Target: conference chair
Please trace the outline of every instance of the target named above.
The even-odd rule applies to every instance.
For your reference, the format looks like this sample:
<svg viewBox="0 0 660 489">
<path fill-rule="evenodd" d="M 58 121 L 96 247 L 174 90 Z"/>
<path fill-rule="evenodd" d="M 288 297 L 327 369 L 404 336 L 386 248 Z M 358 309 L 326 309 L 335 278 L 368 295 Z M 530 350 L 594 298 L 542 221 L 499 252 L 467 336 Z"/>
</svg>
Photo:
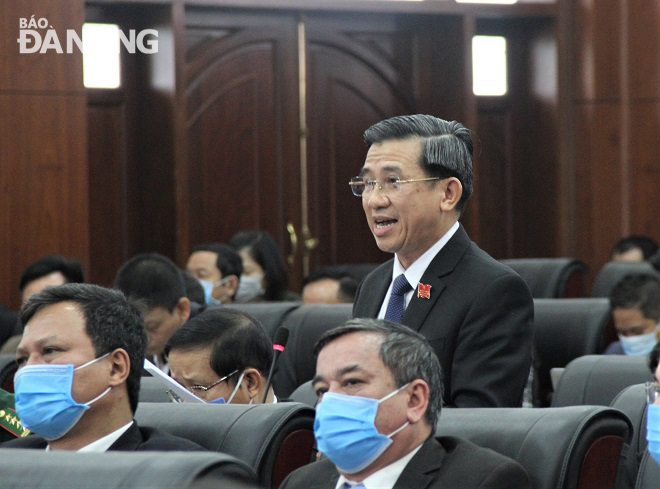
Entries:
<svg viewBox="0 0 660 489">
<path fill-rule="evenodd" d="M 597 406 L 574 406 L 559 408 L 451 408 L 443 409 L 436 427 L 436 436 L 457 436 L 494 450 L 519 462 L 529 474 L 533 489 L 614 489 L 619 455 L 624 444 L 629 442 L 631 430 L 630 422 L 624 414 L 612 408 Z"/>
<path fill-rule="evenodd" d="M 634 489 L 657 489 L 660 485 L 660 465 L 654 461 L 648 452 L 646 452 L 640 466 L 639 472 Z"/>
<path fill-rule="evenodd" d="M 507 259 L 499 261 L 511 268 L 523 278 L 530 290 L 533 298 L 578 298 L 584 296 L 584 282 L 587 270 L 586 264 L 573 258 L 530 258 L 528 259 Z"/>
<path fill-rule="evenodd" d="M 625 414 L 632 423 L 633 431 L 629 445 L 623 449 L 617 477 L 617 489 L 630 489 L 634 486 L 647 445 L 646 436 L 646 416 L 647 412 L 646 389 L 644 384 L 636 384 L 623 389 L 612 401 L 611 407 L 619 410 Z"/>
<path fill-rule="evenodd" d="M 282 325 L 284 318 L 302 304 L 299 302 L 261 302 L 259 303 L 236 303 L 219 306 L 219 307 L 235 309 L 249 314 L 256 318 L 264 327 L 269 337 L 273 338 L 276 331 Z"/>
<path fill-rule="evenodd" d="M 312 386 L 312 382 L 311 380 L 302 384 L 296 388 L 290 396 L 290 400 L 295 402 L 299 402 L 307 405 L 311 407 L 315 408 L 318 402 L 318 398 Z"/>
<path fill-rule="evenodd" d="M 549 406 L 552 390 L 550 368 L 564 368 L 571 360 L 585 355 L 602 353 L 605 347 L 604 334 L 611 315 L 609 301 L 601 298 L 586 298 L 582 299 L 534 299 L 534 337 L 536 378 L 539 398 L 534 405 Z"/>
<path fill-rule="evenodd" d="M 621 391 L 631 385 L 652 381 L 653 377 L 648 367 L 648 361 L 645 355 L 628 356 L 624 355 L 587 355 L 571 361 L 566 367 L 560 379 L 552 398 L 551 406 L 556 407 L 575 405 L 596 405 L 609 406 Z"/>
<path fill-rule="evenodd" d="M 255 474 L 247 464 L 228 455 L 216 453 L 196 452 L 124 452 L 84 453 L 65 451 L 46 451 L 25 449 L 0 449 L 0 486 L 4 489 L 52 489 L 56 488 L 77 489 L 142 489 L 147 488 L 170 489 L 182 489 L 198 487 L 221 487 L 254 488 Z"/>
<path fill-rule="evenodd" d="M 308 406 L 292 402 L 282 402 L 277 404 L 241 405 L 223 405 L 199 403 L 139 403 L 135 418 L 141 426 L 154 427 L 191 440 L 211 451 L 229 454 L 247 463 L 256 472 L 258 482 L 265 487 L 277 488 L 290 472 L 310 462 L 314 456 L 314 437 L 313 432 L 314 410 Z"/>
<path fill-rule="evenodd" d="M 654 268 L 649 262 L 609 262 L 603 266 L 596 276 L 592 290 L 591 297 L 609 297 L 612 290 L 617 283 L 625 276 L 629 274 L 645 274 L 659 276 L 658 272 Z"/>
<path fill-rule="evenodd" d="M 300 385 L 313 378 L 315 374 L 316 362 L 313 352 L 314 346 L 322 334 L 331 329 L 342 324 L 352 317 L 352 304 L 315 304 L 301 306 L 286 317 L 282 326 L 288 328 L 289 334 L 287 345 L 279 360 L 278 368 L 273 380 L 274 391 L 279 398 L 288 398 L 293 391 Z"/>
</svg>

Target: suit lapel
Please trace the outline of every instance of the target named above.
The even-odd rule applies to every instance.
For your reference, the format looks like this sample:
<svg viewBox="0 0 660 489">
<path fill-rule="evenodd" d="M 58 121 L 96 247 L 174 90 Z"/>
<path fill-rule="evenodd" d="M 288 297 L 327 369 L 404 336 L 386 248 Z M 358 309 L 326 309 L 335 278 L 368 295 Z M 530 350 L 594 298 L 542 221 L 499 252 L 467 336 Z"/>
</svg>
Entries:
<svg viewBox="0 0 660 489">
<path fill-rule="evenodd" d="M 107 449 L 110 451 L 135 451 L 142 442 L 142 437 L 136 422 L 134 420 L 130 427 Z"/>
<path fill-rule="evenodd" d="M 410 461 L 404 469 L 392 489 L 405 489 L 410 488 L 421 489 L 425 489 L 432 483 L 436 476 L 436 472 L 441 468 L 443 460 L 445 456 L 445 450 L 435 438 L 432 436 L 426 440 L 418 452 Z"/>
<path fill-rule="evenodd" d="M 359 295 L 360 296 L 359 307 L 355 307 L 353 313 L 353 317 L 369 317 L 373 318 L 377 317 L 387 291 L 391 282 L 392 278 L 393 260 L 390 260 L 377 268 L 373 273 L 373 280 L 369 280 L 369 276 L 361 285 Z"/>
<path fill-rule="evenodd" d="M 418 332 L 446 286 L 442 278 L 452 272 L 470 245 L 470 241 L 461 224 L 459 229 L 433 259 L 424 273 L 419 283 L 431 286 L 429 298 L 419 297 L 418 290 L 419 284 L 412 284 L 414 289 L 413 296 L 402 318 L 402 323 Z"/>
</svg>

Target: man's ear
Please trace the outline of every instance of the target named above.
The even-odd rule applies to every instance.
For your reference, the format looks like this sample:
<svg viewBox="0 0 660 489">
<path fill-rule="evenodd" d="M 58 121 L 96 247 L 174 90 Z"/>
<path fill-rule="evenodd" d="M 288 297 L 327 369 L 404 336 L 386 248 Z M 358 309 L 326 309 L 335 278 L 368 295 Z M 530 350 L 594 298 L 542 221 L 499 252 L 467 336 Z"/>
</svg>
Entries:
<svg viewBox="0 0 660 489">
<path fill-rule="evenodd" d="M 239 283 L 239 279 L 240 278 L 235 275 L 232 275 L 228 276 L 227 281 L 225 285 L 228 291 L 229 296 L 233 299 L 238 289 Z"/>
<path fill-rule="evenodd" d="M 428 408 L 429 396 L 429 388 L 426 382 L 420 379 L 416 379 L 407 387 L 406 391 L 410 393 L 410 397 L 407 408 L 408 421 L 413 424 L 425 419 L 425 415 Z"/>
<path fill-rule="evenodd" d="M 186 297 L 181 297 L 178 302 L 176 306 L 176 311 L 178 316 L 181 323 L 182 324 L 187 321 L 190 317 L 191 308 L 190 305 L 190 300 Z"/>
<path fill-rule="evenodd" d="M 264 385 L 266 380 L 257 369 L 253 368 L 249 368 L 245 370 L 244 379 L 246 383 L 247 392 L 250 399 L 255 399 L 260 402 L 259 396 L 261 387 Z"/>
<path fill-rule="evenodd" d="M 112 387 L 125 383 L 130 371 L 130 359 L 128 353 L 122 348 L 117 348 L 107 356 L 111 362 L 111 368 L 109 376 L 110 378 L 109 384 Z"/>
<path fill-rule="evenodd" d="M 454 211 L 460 199 L 463 191 L 461 182 L 456 177 L 450 177 L 443 182 L 445 188 L 443 197 L 441 203 L 441 210 L 445 212 Z"/>
</svg>

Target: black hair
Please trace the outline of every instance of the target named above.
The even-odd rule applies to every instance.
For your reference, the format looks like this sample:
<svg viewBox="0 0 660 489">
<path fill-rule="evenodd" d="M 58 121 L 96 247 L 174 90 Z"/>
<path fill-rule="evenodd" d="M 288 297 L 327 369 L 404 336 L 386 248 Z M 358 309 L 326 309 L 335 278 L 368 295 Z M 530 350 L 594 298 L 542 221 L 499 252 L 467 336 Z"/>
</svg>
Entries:
<svg viewBox="0 0 660 489">
<path fill-rule="evenodd" d="M 97 358 L 118 348 L 124 349 L 129 356 L 130 370 L 126 382 L 126 386 L 131 409 L 135 412 L 138 402 L 141 376 L 147 347 L 147 338 L 141 313 L 136 304 L 125 297 L 120 291 L 89 284 L 67 284 L 47 288 L 31 297 L 25 304 L 20 313 L 20 320 L 24 327 L 41 308 L 63 302 L 72 302 L 79 305 L 85 320 L 85 331 L 91 340 Z"/>
<path fill-rule="evenodd" d="M 196 246 L 192 252 L 205 251 L 216 253 L 217 257 L 216 266 L 221 272 L 221 278 L 224 278 L 234 274 L 239 279 L 243 272 L 243 267 L 241 258 L 234 248 L 222 243 L 209 243 Z"/>
<path fill-rule="evenodd" d="M 168 257 L 155 253 L 137 255 L 125 262 L 118 271 L 114 283 L 114 287 L 120 290 L 127 296 L 144 303 L 147 308 L 162 307 L 171 313 L 175 309 L 181 298 L 186 296 L 185 284 L 181 271 Z"/>
<path fill-rule="evenodd" d="M 647 274 L 629 274 L 623 277 L 614 287 L 610 295 L 610 304 L 612 309 L 618 308 L 629 309 L 638 309 L 642 313 L 643 317 L 657 322 L 660 321 L 660 278 Z"/>
<path fill-rule="evenodd" d="M 343 302 L 353 302 L 359 285 L 359 281 L 351 271 L 349 266 L 339 265 L 333 265 L 325 267 L 319 268 L 306 277 L 303 281 L 303 288 L 307 285 L 314 282 L 326 279 L 337 280 L 339 284 L 338 299 Z"/>
<path fill-rule="evenodd" d="M 426 418 L 431 427 L 435 427 L 441 411 L 443 391 L 442 369 L 437 356 L 431 345 L 425 337 L 409 328 L 400 324 L 385 320 L 361 318 L 356 318 L 328 331 L 321 336 L 314 348 L 314 353 L 317 357 L 319 352 L 329 343 L 347 334 L 361 332 L 380 334 L 383 338 L 379 352 L 382 361 L 392 374 L 397 387 L 401 387 L 417 379 L 423 379 L 429 387 L 429 398 Z"/>
<path fill-rule="evenodd" d="M 186 322 L 169 340 L 165 349 L 167 355 L 173 350 L 182 350 L 187 351 L 212 347 L 212 352 L 209 361 L 211 367 L 216 374 L 221 377 L 225 376 L 236 370 L 242 371 L 248 368 L 255 368 L 266 378 L 273 358 L 273 350 L 271 340 L 258 320 L 250 315 L 240 311 L 223 307 L 206 310 Z M 236 383 L 237 377 L 230 379 L 232 383 Z"/>
<path fill-rule="evenodd" d="M 391 140 L 401 140 L 417 137 L 421 138 L 422 149 L 419 164 L 427 176 L 444 178 L 455 177 L 460 181 L 463 189 L 461 197 L 456 206 L 456 212 L 461 213 L 473 192 L 473 168 L 472 164 L 473 150 L 473 141 L 469 130 L 458 122 L 445 120 L 429 115 L 417 114 L 393 117 L 372 125 L 364 133 L 364 139 L 368 146 Z"/>
<path fill-rule="evenodd" d="M 257 230 L 241 231 L 234 235 L 230 241 L 230 245 L 237 251 L 245 250 L 253 260 L 259 264 L 264 271 L 265 283 L 264 299 L 270 301 L 284 300 L 288 289 L 288 274 L 280 251 L 271 234 L 265 231 Z"/>
<path fill-rule="evenodd" d="M 184 281 L 186 297 L 191 301 L 201 305 L 205 303 L 205 294 L 204 289 L 199 281 L 193 274 L 186 270 L 181 270 L 182 276 Z"/>
<path fill-rule="evenodd" d="M 78 260 L 58 255 L 49 255 L 41 258 L 27 267 L 20 278 L 19 289 L 21 293 L 29 283 L 35 280 L 55 272 L 59 272 L 64 276 L 67 283 L 81 283 L 85 282 L 82 264 Z"/>
<path fill-rule="evenodd" d="M 636 248 L 640 249 L 643 256 L 643 260 L 647 260 L 656 253 L 657 253 L 659 248 L 657 243 L 650 237 L 639 235 L 630 235 L 632 236 L 625 237 L 619 240 L 614 246 L 612 250 L 612 254 L 621 254 Z"/>
</svg>

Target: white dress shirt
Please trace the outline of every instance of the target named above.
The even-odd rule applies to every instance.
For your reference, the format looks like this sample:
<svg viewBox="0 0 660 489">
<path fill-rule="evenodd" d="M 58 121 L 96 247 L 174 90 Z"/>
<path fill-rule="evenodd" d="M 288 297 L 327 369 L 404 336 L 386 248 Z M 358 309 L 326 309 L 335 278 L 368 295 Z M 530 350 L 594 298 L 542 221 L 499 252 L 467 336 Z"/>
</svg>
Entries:
<svg viewBox="0 0 660 489">
<path fill-rule="evenodd" d="M 367 489 L 392 489 L 394 485 L 409 462 L 419 450 L 423 444 L 421 444 L 403 457 L 365 478 L 361 483 Z M 345 483 L 352 485 L 359 484 L 349 480 L 341 474 L 334 489 L 343 489 Z"/>
<path fill-rule="evenodd" d="M 125 433 L 134 422 L 133 420 L 112 433 L 111 433 L 79 449 L 78 452 L 96 452 L 100 453 L 105 452 Z M 50 446 L 48 445 L 45 450 L 50 452 Z"/>
<path fill-rule="evenodd" d="M 404 299 L 406 308 L 411 300 L 424 273 L 432 261 L 438 253 L 446 244 L 459 228 L 459 223 L 455 222 L 445 234 L 441 238 L 405 270 L 401 264 L 396 253 L 393 265 L 393 269 L 392 280 L 386 294 L 378 315 L 378 319 L 384 319 L 391 294 L 394 280 L 403 272 L 408 282 L 412 288 L 409 292 L 405 294 Z"/>
</svg>

